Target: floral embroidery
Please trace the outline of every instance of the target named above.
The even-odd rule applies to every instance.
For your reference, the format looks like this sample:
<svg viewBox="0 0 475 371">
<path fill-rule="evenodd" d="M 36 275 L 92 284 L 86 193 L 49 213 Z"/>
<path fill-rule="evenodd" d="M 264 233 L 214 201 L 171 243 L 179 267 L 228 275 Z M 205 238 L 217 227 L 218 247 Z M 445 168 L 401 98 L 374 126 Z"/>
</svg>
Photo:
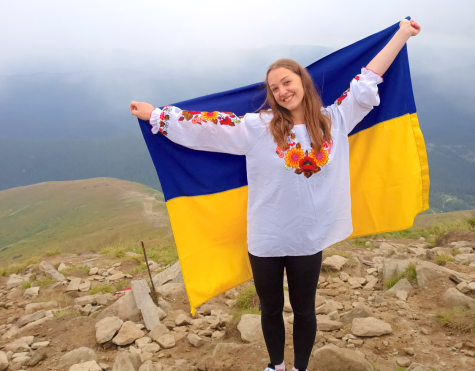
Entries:
<svg viewBox="0 0 475 371">
<path fill-rule="evenodd" d="M 311 149 L 310 154 L 308 150 L 304 152 L 300 143 L 295 144 L 295 134 L 292 133 L 286 140 L 290 147 L 287 151 L 283 151 L 281 147 L 277 146 L 276 149 L 276 153 L 280 158 L 284 158 L 284 168 L 288 170 L 294 169 L 295 174 L 303 174 L 307 178 L 321 171 L 321 167 L 329 163 L 329 155 L 331 152 L 332 142 L 327 142 L 326 139 L 320 151 L 316 153 L 314 149 Z"/>
<path fill-rule="evenodd" d="M 181 115 L 178 119 L 178 121 L 191 121 L 192 124 L 202 125 L 203 122 L 210 122 L 216 125 L 219 123 L 221 125 L 234 126 L 240 122 L 244 116 L 237 116 L 231 112 L 216 112 L 194 111 L 182 110 Z M 166 136 L 169 123 L 171 110 L 175 107 L 171 106 L 165 106 L 162 111 L 160 115 L 160 124 L 159 132 Z"/>
<path fill-rule="evenodd" d="M 288 168 L 298 168 L 301 160 L 304 158 L 304 153 L 299 142 L 298 144 L 294 147 L 288 150 L 286 155 L 285 156 L 285 166 L 286 164 Z"/>
</svg>

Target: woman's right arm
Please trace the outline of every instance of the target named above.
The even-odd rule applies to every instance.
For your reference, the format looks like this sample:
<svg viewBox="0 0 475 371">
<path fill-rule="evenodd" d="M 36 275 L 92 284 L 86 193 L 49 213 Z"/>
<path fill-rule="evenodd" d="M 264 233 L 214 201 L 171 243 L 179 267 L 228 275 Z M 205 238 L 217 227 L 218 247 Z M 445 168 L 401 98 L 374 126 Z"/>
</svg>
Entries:
<svg viewBox="0 0 475 371">
<path fill-rule="evenodd" d="M 230 112 L 205 112 L 181 110 L 180 108 L 172 106 L 166 106 L 162 109 L 154 108 L 150 115 L 150 123 L 152 127 L 152 133 L 157 134 L 161 133 L 174 142 L 189 148 L 207 151 L 229 153 L 239 155 L 245 155 L 251 150 L 265 131 L 264 125 L 259 119 L 258 114 L 250 114 L 240 117 Z"/>
</svg>

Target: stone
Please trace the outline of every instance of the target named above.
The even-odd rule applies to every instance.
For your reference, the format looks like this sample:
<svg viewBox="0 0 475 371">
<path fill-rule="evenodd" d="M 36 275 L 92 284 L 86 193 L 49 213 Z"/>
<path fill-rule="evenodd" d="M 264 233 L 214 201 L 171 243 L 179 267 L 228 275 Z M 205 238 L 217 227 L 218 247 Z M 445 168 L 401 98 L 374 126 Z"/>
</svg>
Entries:
<svg viewBox="0 0 475 371">
<path fill-rule="evenodd" d="M 180 314 L 176 317 L 175 322 L 176 326 L 182 326 L 191 325 L 192 323 L 192 319 L 186 315 L 184 314 Z"/>
<path fill-rule="evenodd" d="M 384 296 L 391 296 L 395 297 L 398 290 L 404 291 L 407 293 L 407 297 L 411 295 L 412 294 L 414 290 L 412 286 L 409 281 L 405 278 L 399 280 L 391 289 L 387 290 L 384 294 Z"/>
<path fill-rule="evenodd" d="M 12 358 L 12 365 L 16 365 L 15 364 L 23 366 L 30 360 L 30 357 L 26 355 L 22 355 L 14 358 Z"/>
<path fill-rule="evenodd" d="M 9 279 L 7 282 L 7 290 L 11 290 L 13 288 L 21 286 L 23 283 L 23 279 L 20 277 L 16 275 L 10 275 Z"/>
<path fill-rule="evenodd" d="M 41 310 L 31 314 L 27 315 L 20 317 L 20 318 L 17 323 L 17 326 L 21 328 L 22 327 L 31 322 L 33 322 L 42 318 L 45 317 L 46 313 L 45 310 Z"/>
<path fill-rule="evenodd" d="M 407 367 L 406 371 L 432 371 L 427 366 L 414 362 L 412 362 L 408 368 Z"/>
<path fill-rule="evenodd" d="M 363 290 L 365 291 L 369 291 L 373 290 L 378 281 L 378 279 L 377 278 L 373 276 L 373 278 L 368 280 L 367 284 L 364 286 Z"/>
<path fill-rule="evenodd" d="M 151 360 L 147 360 L 141 365 L 138 371 L 157 371 L 157 369 L 153 364 Z"/>
<path fill-rule="evenodd" d="M 82 348 L 75 349 L 63 355 L 60 359 L 62 364 L 68 365 L 72 365 L 83 362 L 97 361 L 98 357 L 92 349 L 85 347 L 80 347 Z"/>
<path fill-rule="evenodd" d="M 111 275 L 105 278 L 109 281 L 114 281 L 122 279 L 125 277 L 125 274 L 121 272 L 117 272 L 117 273 Z"/>
<path fill-rule="evenodd" d="M 79 285 L 78 289 L 82 292 L 86 292 L 90 290 L 91 286 L 91 281 L 87 280 Z"/>
<path fill-rule="evenodd" d="M 94 268 L 91 268 L 89 272 L 89 276 L 92 276 L 97 274 L 99 270 L 97 267 L 92 267 Z"/>
<path fill-rule="evenodd" d="M 322 315 L 317 315 L 317 330 L 320 331 L 332 331 L 341 329 L 343 327 L 343 323 L 338 321 L 331 320 L 328 316 Z"/>
<path fill-rule="evenodd" d="M 155 342 L 156 341 L 163 335 L 169 332 L 170 332 L 166 326 L 162 324 L 158 325 L 157 325 L 149 332 L 148 336 L 152 338 Z"/>
<path fill-rule="evenodd" d="M 167 314 L 162 308 L 158 307 L 157 308 L 157 314 L 160 320 L 164 319 L 167 315 Z"/>
<path fill-rule="evenodd" d="M 159 351 L 160 350 L 160 346 L 157 343 L 153 342 L 146 345 L 142 348 L 142 352 L 147 353 L 155 353 Z"/>
<path fill-rule="evenodd" d="M 204 344 L 204 340 L 199 336 L 195 334 L 189 334 L 187 337 L 187 339 L 193 346 L 198 347 L 202 346 Z"/>
<path fill-rule="evenodd" d="M 336 310 L 339 310 L 343 308 L 341 304 L 335 301 L 329 299 L 322 305 L 315 309 L 315 312 L 317 315 L 322 314 L 326 315 Z"/>
<path fill-rule="evenodd" d="M 455 256 L 455 262 L 456 262 L 460 264 L 470 264 L 471 262 L 475 262 L 475 254 L 459 254 Z"/>
<path fill-rule="evenodd" d="M 157 311 L 157 307 L 153 301 L 150 295 L 150 289 L 145 279 L 140 280 L 133 280 L 131 283 L 131 288 L 137 307 L 141 312 L 147 330 L 152 330 L 155 326 L 160 324 L 160 320 L 159 315 Z"/>
<path fill-rule="evenodd" d="M 81 278 L 77 277 L 73 277 L 75 278 L 72 278 L 69 284 L 66 289 L 66 292 L 77 291 L 79 290 L 79 286 L 81 283 Z"/>
<path fill-rule="evenodd" d="M 452 308 L 461 307 L 468 309 L 475 309 L 475 300 L 465 295 L 460 292 L 455 288 L 450 288 L 443 294 L 443 300 L 447 306 Z"/>
<path fill-rule="evenodd" d="M 392 333 L 392 329 L 390 324 L 373 317 L 368 317 L 366 318 L 355 318 L 352 323 L 351 331 L 353 335 L 363 337 L 380 336 Z"/>
<path fill-rule="evenodd" d="M 34 340 L 34 336 L 24 336 L 7 345 L 6 344 L 5 351 L 10 351 L 14 353 L 26 352 L 29 351 L 30 347 Z"/>
<path fill-rule="evenodd" d="M 5 352 L 1 351 L 0 352 L 0 371 L 5 371 L 7 369 L 9 364 L 7 356 Z"/>
<path fill-rule="evenodd" d="M 33 303 L 27 304 L 25 308 L 25 314 L 31 314 L 43 309 L 47 311 L 48 310 L 54 309 L 58 307 L 58 305 L 57 301 L 49 301 L 51 302 Z"/>
<path fill-rule="evenodd" d="M 359 277 L 356 277 L 348 279 L 348 283 L 352 286 L 356 286 L 365 284 L 367 280 L 366 279 L 366 278 Z"/>
<path fill-rule="evenodd" d="M 175 298 L 178 296 L 185 295 L 186 293 L 185 287 L 184 284 L 178 283 L 168 283 L 161 286 L 157 287 L 156 286 L 156 291 L 159 295 L 164 297 L 167 298 Z"/>
<path fill-rule="evenodd" d="M 125 321 L 132 321 L 139 322 L 141 315 L 141 311 L 137 306 L 134 297 L 133 293 L 129 289 L 123 296 L 101 312 L 97 318 L 100 319 L 104 318 L 108 316 L 116 316 Z"/>
<path fill-rule="evenodd" d="M 138 329 L 134 322 L 129 321 L 125 321 L 122 325 L 118 333 L 112 340 L 113 343 L 117 345 L 127 345 L 132 343 L 136 340 L 144 336 L 144 332 Z"/>
<path fill-rule="evenodd" d="M 396 362 L 399 366 L 403 367 L 407 367 L 411 364 L 411 360 L 409 358 L 405 357 L 398 357 L 396 358 Z"/>
<path fill-rule="evenodd" d="M 53 266 L 48 263 L 44 261 L 42 261 L 39 265 L 39 267 L 40 271 L 44 272 L 46 276 L 50 276 L 53 280 L 58 281 L 65 281 L 65 279 L 64 275 L 58 272 Z"/>
<path fill-rule="evenodd" d="M 145 336 L 141 338 L 136 340 L 135 343 L 135 344 L 137 347 L 137 348 L 141 349 L 147 345 L 147 344 L 151 343 L 152 339 L 150 337 L 146 336 Z"/>
<path fill-rule="evenodd" d="M 340 279 L 345 282 L 347 282 L 350 278 L 349 274 L 344 272 L 341 272 L 340 275 Z"/>
<path fill-rule="evenodd" d="M 156 340 L 157 342 L 162 348 L 167 349 L 171 348 L 175 346 L 175 339 L 173 335 L 169 334 L 164 334 L 166 335 L 163 335 Z"/>
<path fill-rule="evenodd" d="M 360 352 L 348 349 L 340 348 L 332 344 L 328 344 L 318 349 L 313 352 L 313 357 L 311 357 L 308 369 L 315 369 L 329 371 L 372 371 L 374 370 L 372 366 Z"/>
<path fill-rule="evenodd" d="M 75 304 L 78 305 L 82 306 L 89 305 L 89 304 L 92 305 L 96 304 L 96 299 L 94 295 L 90 295 L 86 296 L 78 297 L 75 299 Z"/>
<path fill-rule="evenodd" d="M 40 348 L 42 347 L 46 347 L 48 346 L 50 342 L 48 341 L 45 341 L 41 342 L 34 343 L 31 345 L 31 349 L 35 350 Z"/>
<path fill-rule="evenodd" d="M 340 316 L 340 322 L 344 323 L 352 323 L 354 318 L 362 318 L 371 317 L 374 315 L 370 308 L 364 305 L 361 305 Z"/>
<path fill-rule="evenodd" d="M 154 276 L 153 281 L 156 288 L 163 285 L 167 283 L 179 283 L 184 284 L 184 281 L 181 269 L 180 262 L 178 261 L 172 265 L 168 268 Z"/>
<path fill-rule="evenodd" d="M 94 295 L 95 301 L 96 299 L 96 304 L 99 305 L 108 306 L 114 302 L 114 297 L 112 294 L 108 293 L 102 294 L 99 293 Z"/>
<path fill-rule="evenodd" d="M 406 291 L 402 290 L 397 290 L 396 292 L 396 296 L 399 300 L 404 301 L 406 301 L 408 295 Z"/>
<path fill-rule="evenodd" d="M 40 287 L 31 287 L 27 289 L 26 289 L 23 296 L 26 297 L 31 297 L 38 296 L 39 294 Z"/>
<path fill-rule="evenodd" d="M 35 366 L 46 357 L 46 353 L 47 349 L 46 347 L 41 347 L 35 351 L 30 355 L 30 359 L 27 361 L 26 366 L 30 367 L 34 367 Z"/>
<path fill-rule="evenodd" d="M 409 264 L 414 262 L 409 259 L 405 260 L 391 259 L 384 259 L 382 263 L 383 265 L 383 275 L 384 279 L 385 279 L 396 276 L 403 272 Z"/>
<path fill-rule="evenodd" d="M 418 261 L 416 266 L 417 280 L 418 287 L 422 287 L 427 284 L 427 283 L 440 278 L 445 278 L 449 279 L 451 275 L 459 281 L 471 281 L 470 277 L 466 274 L 455 271 L 435 264 L 427 261 Z"/>
<path fill-rule="evenodd" d="M 103 319 L 96 323 L 95 327 L 96 331 L 96 339 L 99 344 L 102 344 L 112 340 L 115 335 L 120 329 L 122 326 L 123 322 L 120 318 L 116 317 L 107 317 Z"/>
<path fill-rule="evenodd" d="M 102 368 L 98 365 L 96 361 L 92 360 L 94 361 L 88 361 L 83 363 L 77 364 L 72 365 L 69 370 L 70 371 L 102 371 Z"/>
<path fill-rule="evenodd" d="M 246 314 L 242 316 L 240 321 L 237 327 L 240 332 L 242 340 L 247 343 L 259 342 L 264 341 L 264 339 L 261 324 L 261 316 L 253 314 Z"/>
<path fill-rule="evenodd" d="M 347 258 L 338 255 L 334 255 L 329 257 L 328 257 L 323 261 L 322 266 L 324 267 L 328 267 L 335 270 L 339 271 L 348 260 Z"/>
</svg>

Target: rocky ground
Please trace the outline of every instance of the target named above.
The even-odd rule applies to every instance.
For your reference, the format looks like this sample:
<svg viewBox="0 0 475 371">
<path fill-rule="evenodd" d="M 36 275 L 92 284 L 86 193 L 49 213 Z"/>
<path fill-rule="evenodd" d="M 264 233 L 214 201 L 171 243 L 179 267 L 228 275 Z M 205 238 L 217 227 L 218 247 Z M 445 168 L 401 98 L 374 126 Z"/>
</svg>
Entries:
<svg viewBox="0 0 475 371">
<path fill-rule="evenodd" d="M 0 277 L 0 370 L 98 370 L 128 371 L 181 370 L 217 371 L 222 370 L 264 370 L 268 361 L 258 314 L 245 314 L 235 319 L 236 301 L 253 282 L 247 283 L 223 294 L 198 308 L 196 316 L 192 318 L 178 262 L 165 267 L 159 262 L 153 262 L 152 269 L 158 296 L 158 307 L 154 305 L 146 291 L 149 287 L 137 285 L 147 276 L 147 271 L 133 270 L 140 265 L 134 260 L 136 254 L 131 253 L 126 259 L 111 259 L 95 254 L 49 256 L 13 275 Z M 354 248 L 345 242 L 326 250 L 315 304 L 318 328 L 315 344 L 308 370 L 396 370 L 421 371 L 450 369 L 475 371 L 475 232 L 466 231 L 446 235 L 439 246 L 433 246 L 422 240 L 368 240 L 365 247 Z M 291 370 L 293 357 L 292 338 L 293 315 L 284 279 L 285 298 L 284 315 L 286 329 L 286 367 Z M 459 307 L 457 320 L 444 325 L 440 321 L 440 312 L 449 312 Z"/>
</svg>

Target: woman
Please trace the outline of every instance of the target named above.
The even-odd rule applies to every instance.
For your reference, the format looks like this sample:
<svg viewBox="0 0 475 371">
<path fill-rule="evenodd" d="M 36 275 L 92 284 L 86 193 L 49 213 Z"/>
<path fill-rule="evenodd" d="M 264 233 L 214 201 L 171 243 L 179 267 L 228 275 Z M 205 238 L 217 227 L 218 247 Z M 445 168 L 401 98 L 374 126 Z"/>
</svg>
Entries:
<svg viewBox="0 0 475 371">
<path fill-rule="evenodd" d="M 160 110 L 147 103 L 131 102 L 131 113 L 142 120 L 149 120 L 154 134 L 160 133 L 177 143 L 193 149 L 245 155 L 248 181 L 248 224 L 247 229 L 249 257 L 262 313 L 262 328 L 271 363 L 265 370 L 284 370 L 285 329 L 282 314 L 284 302 L 283 285 L 284 266 L 287 274 L 290 301 L 294 313 L 293 336 L 295 357 L 293 371 L 306 370 L 316 335 L 315 297 L 322 260 L 323 249 L 348 237 L 352 231 L 349 166 L 348 133 L 380 102 L 377 85 L 383 81 L 382 77 L 408 39 L 421 31 L 417 22 L 404 19 L 400 23 L 400 29 L 378 55 L 351 81 L 349 89 L 329 107 L 324 107 L 307 70 L 294 61 L 282 58 L 268 68 L 265 82 L 267 90 L 266 103 L 272 108 L 240 117 L 228 112 L 203 112 L 185 111 L 169 105 Z"/>
</svg>

